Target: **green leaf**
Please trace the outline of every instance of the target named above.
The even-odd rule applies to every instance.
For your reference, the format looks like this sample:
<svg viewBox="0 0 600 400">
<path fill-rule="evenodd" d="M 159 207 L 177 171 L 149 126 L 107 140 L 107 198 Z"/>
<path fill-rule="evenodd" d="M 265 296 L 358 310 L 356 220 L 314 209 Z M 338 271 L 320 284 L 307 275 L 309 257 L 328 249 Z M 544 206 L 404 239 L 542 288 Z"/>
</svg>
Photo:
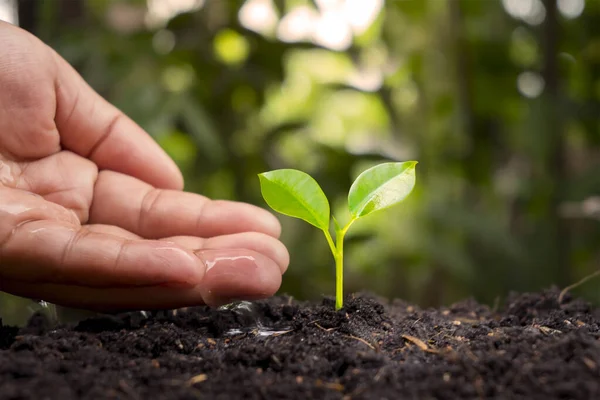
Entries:
<svg viewBox="0 0 600 400">
<path fill-rule="evenodd" d="M 415 167 L 418 162 L 412 161 L 397 163 L 388 163 L 380 164 L 367 170 L 360 174 L 351 187 L 348 198 L 349 209 L 354 218 L 362 217 L 375 211 L 381 210 L 390 207 L 404 200 L 411 192 L 415 184 Z"/>
<path fill-rule="evenodd" d="M 319 185 L 312 177 L 305 173 L 297 170 L 289 169 L 281 169 L 259 174 L 262 195 L 269 206 L 274 210 L 282 214 L 301 219 L 311 224 L 320 229 L 325 230 L 329 229 L 330 213 L 330 208 L 329 203 L 324 193 Z"/>
</svg>

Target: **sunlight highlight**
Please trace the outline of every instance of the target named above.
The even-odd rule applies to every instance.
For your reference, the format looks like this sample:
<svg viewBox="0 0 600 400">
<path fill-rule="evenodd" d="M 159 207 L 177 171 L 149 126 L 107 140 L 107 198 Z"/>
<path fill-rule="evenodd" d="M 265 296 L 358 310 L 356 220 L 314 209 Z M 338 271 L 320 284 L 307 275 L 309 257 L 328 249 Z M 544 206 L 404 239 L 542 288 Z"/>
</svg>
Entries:
<svg viewBox="0 0 600 400">
<path fill-rule="evenodd" d="M 333 50 L 341 51 L 346 50 L 351 46 L 353 38 L 351 28 L 347 21 L 340 17 L 340 14 L 332 11 L 328 11 L 321 14 L 314 28 L 313 39 L 315 43 Z"/>
<path fill-rule="evenodd" d="M 508 14 L 515 19 L 519 19 L 531 25 L 539 25 L 545 20 L 546 14 L 546 10 L 541 0 L 502 0 L 503 7 Z"/>
<path fill-rule="evenodd" d="M 380 89 L 383 84 L 384 77 L 381 69 L 375 68 L 365 69 L 354 72 L 348 79 L 348 84 L 358 89 L 363 91 L 374 92 Z"/>
<path fill-rule="evenodd" d="M 562 15 L 566 18 L 570 19 L 574 19 L 580 16 L 583 12 L 585 8 L 585 0 L 558 0 L 557 5 L 558 9 Z"/>
<path fill-rule="evenodd" d="M 197 10 L 204 6 L 205 0 L 147 0 L 147 5 L 148 11 L 146 17 L 146 22 L 148 26 L 154 27 L 163 25 L 176 16 L 180 14 Z"/>
<path fill-rule="evenodd" d="M 346 0 L 343 12 L 355 35 L 360 35 L 366 31 L 372 24 L 378 16 L 382 9 L 384 4 L 384 0 L 371 0 L 367 1 L 361 0 Z"/>
<path fill-rule="evenodd" d="M 277 30 L 277 37 L 284 42 L 292 42 L 309 41 L 332 50 L 341 51 L 347 50 L 352 44 L 354 36 L 363 34 L 373 23 L 380 13 L 384 4 L 384 0 L 372 0 L 368 1 L 358 0 L 316 0 L 317 10 L 307 6 L 299 6 L 291 10 L 281 21 Z"/>
<path fill-rule="evenodd" d="M 533 72 L 523 72 L 518 76 L 517 81 L 517 87 L 520 93 L 524 96 L 528 98 L 535 98 L 541 95 L 544 89 L 545 85 L 544 79 L 542 78 L 540 74 Z"/>
<path fill-rule="evenodd" d="M 266 35 L 270 34 L 274 31 L 278 21 L 278 16 L 274 6 L 272 0 L 248 0 L 240 9 L 238 16 L 240 23 L 247 29 Z"/>
<path fill-rule="evenodd" d="M 277 36 L 281 41 L 288 42 L 310 41 L 316 24 L 319 18 L 319 13 L 315 10 L 307 6 L 301 6 L 294 9 L 283 18 L 280 23 L 277 30 Z"/>
</svg>

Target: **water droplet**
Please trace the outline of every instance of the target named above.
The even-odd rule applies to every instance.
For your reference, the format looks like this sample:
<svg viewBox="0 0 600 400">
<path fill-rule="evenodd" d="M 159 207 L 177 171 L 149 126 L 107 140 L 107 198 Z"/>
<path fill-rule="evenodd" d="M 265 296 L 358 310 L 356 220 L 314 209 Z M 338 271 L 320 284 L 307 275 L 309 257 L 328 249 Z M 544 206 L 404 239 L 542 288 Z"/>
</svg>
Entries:
<svg viewBox="0 0 600 400">
<path fill-rule="evenodd" d="M 290 327 L 270 327 L 265 325 L 261 320 L 261 315 L 259 307 L 254 303 L 247 301 L 241 301 L 227 304 L 218 308 L 219 311 L 226 311 L 233 312 L 242 316 L 249 320 L 252 323 L 248 326 L 240 328 L 233 328 L 224 333 L 228 336 L 234 336 L 244 334 L 252 334 L 258 337 L 266 337 L 279 335 L 287 333 L 291 331 Z"/>
<path fill-rule="evenodd" d="M 232 311 L 238 313 L 243 313 L 258 314 L 258 307 L 251 302 L 247 301 L 240 301 L 236 302 L 233 302 L 222 306 L 217 309 L 220 311 Z"/>
</svg>

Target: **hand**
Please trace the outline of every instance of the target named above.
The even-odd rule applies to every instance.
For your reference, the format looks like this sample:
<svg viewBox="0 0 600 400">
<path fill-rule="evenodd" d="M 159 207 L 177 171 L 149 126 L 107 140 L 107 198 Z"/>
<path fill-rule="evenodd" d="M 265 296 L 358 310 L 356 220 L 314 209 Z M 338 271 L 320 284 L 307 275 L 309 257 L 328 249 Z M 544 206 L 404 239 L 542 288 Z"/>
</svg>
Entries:
<svg viewBox="0 0 600 400">
<path fill-rule="evenodd" d="M 0 21 L 0 290 L 14 294 L 78 308 L 109 310 L 172 308 L 206 303 L 214 306 L 235 299 L 253 299 L 274 295 L 290 259 L 285 247 L 278 239 L 280 226 L 276 218 L 265 210 L 243 203 L 210 200 L 199 195 L 182 192 L 183 178 L 174 163 L 142 129 L 95 93 L 65 60 L 33 36 L 18 28 Z"/>
</svg>

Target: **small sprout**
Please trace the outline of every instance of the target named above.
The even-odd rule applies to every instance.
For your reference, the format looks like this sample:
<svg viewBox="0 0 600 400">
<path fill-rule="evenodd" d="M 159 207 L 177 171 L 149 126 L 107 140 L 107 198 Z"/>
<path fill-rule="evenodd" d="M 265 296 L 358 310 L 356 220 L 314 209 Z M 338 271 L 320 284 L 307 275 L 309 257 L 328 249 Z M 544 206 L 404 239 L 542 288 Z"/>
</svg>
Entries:
<svg viewBox="0 0 600 400">
<path fill-rule="evenodd" d="M 385 163 L 374 166 L 361 173 L 351 186 L 348 197 L 348 204 L 351 217 L 345 226 L 341 227 L 335 218 L 330 215 L 330 208 L 328 200 L 318 183 L 309 175 L 301 171 L 290 169 L 281 169 L 259 174 L 262 195 L 269 206 L 274 210 L 285 215 L 301 219 L 323 231 L 335 260 L 336 266 L 336 309 L 341 309 L 343 305 L 343 242 L 345 234 L 353 223 L 358 219 L 374 212 L 388 208 L 404 200 L 411 192 L 415 185 L 415 173 L 416 161 L 395 163 Z M 330 222 L 332 218 L 334 223 L 335 243 L 330 232 Z"/>
</svg>

